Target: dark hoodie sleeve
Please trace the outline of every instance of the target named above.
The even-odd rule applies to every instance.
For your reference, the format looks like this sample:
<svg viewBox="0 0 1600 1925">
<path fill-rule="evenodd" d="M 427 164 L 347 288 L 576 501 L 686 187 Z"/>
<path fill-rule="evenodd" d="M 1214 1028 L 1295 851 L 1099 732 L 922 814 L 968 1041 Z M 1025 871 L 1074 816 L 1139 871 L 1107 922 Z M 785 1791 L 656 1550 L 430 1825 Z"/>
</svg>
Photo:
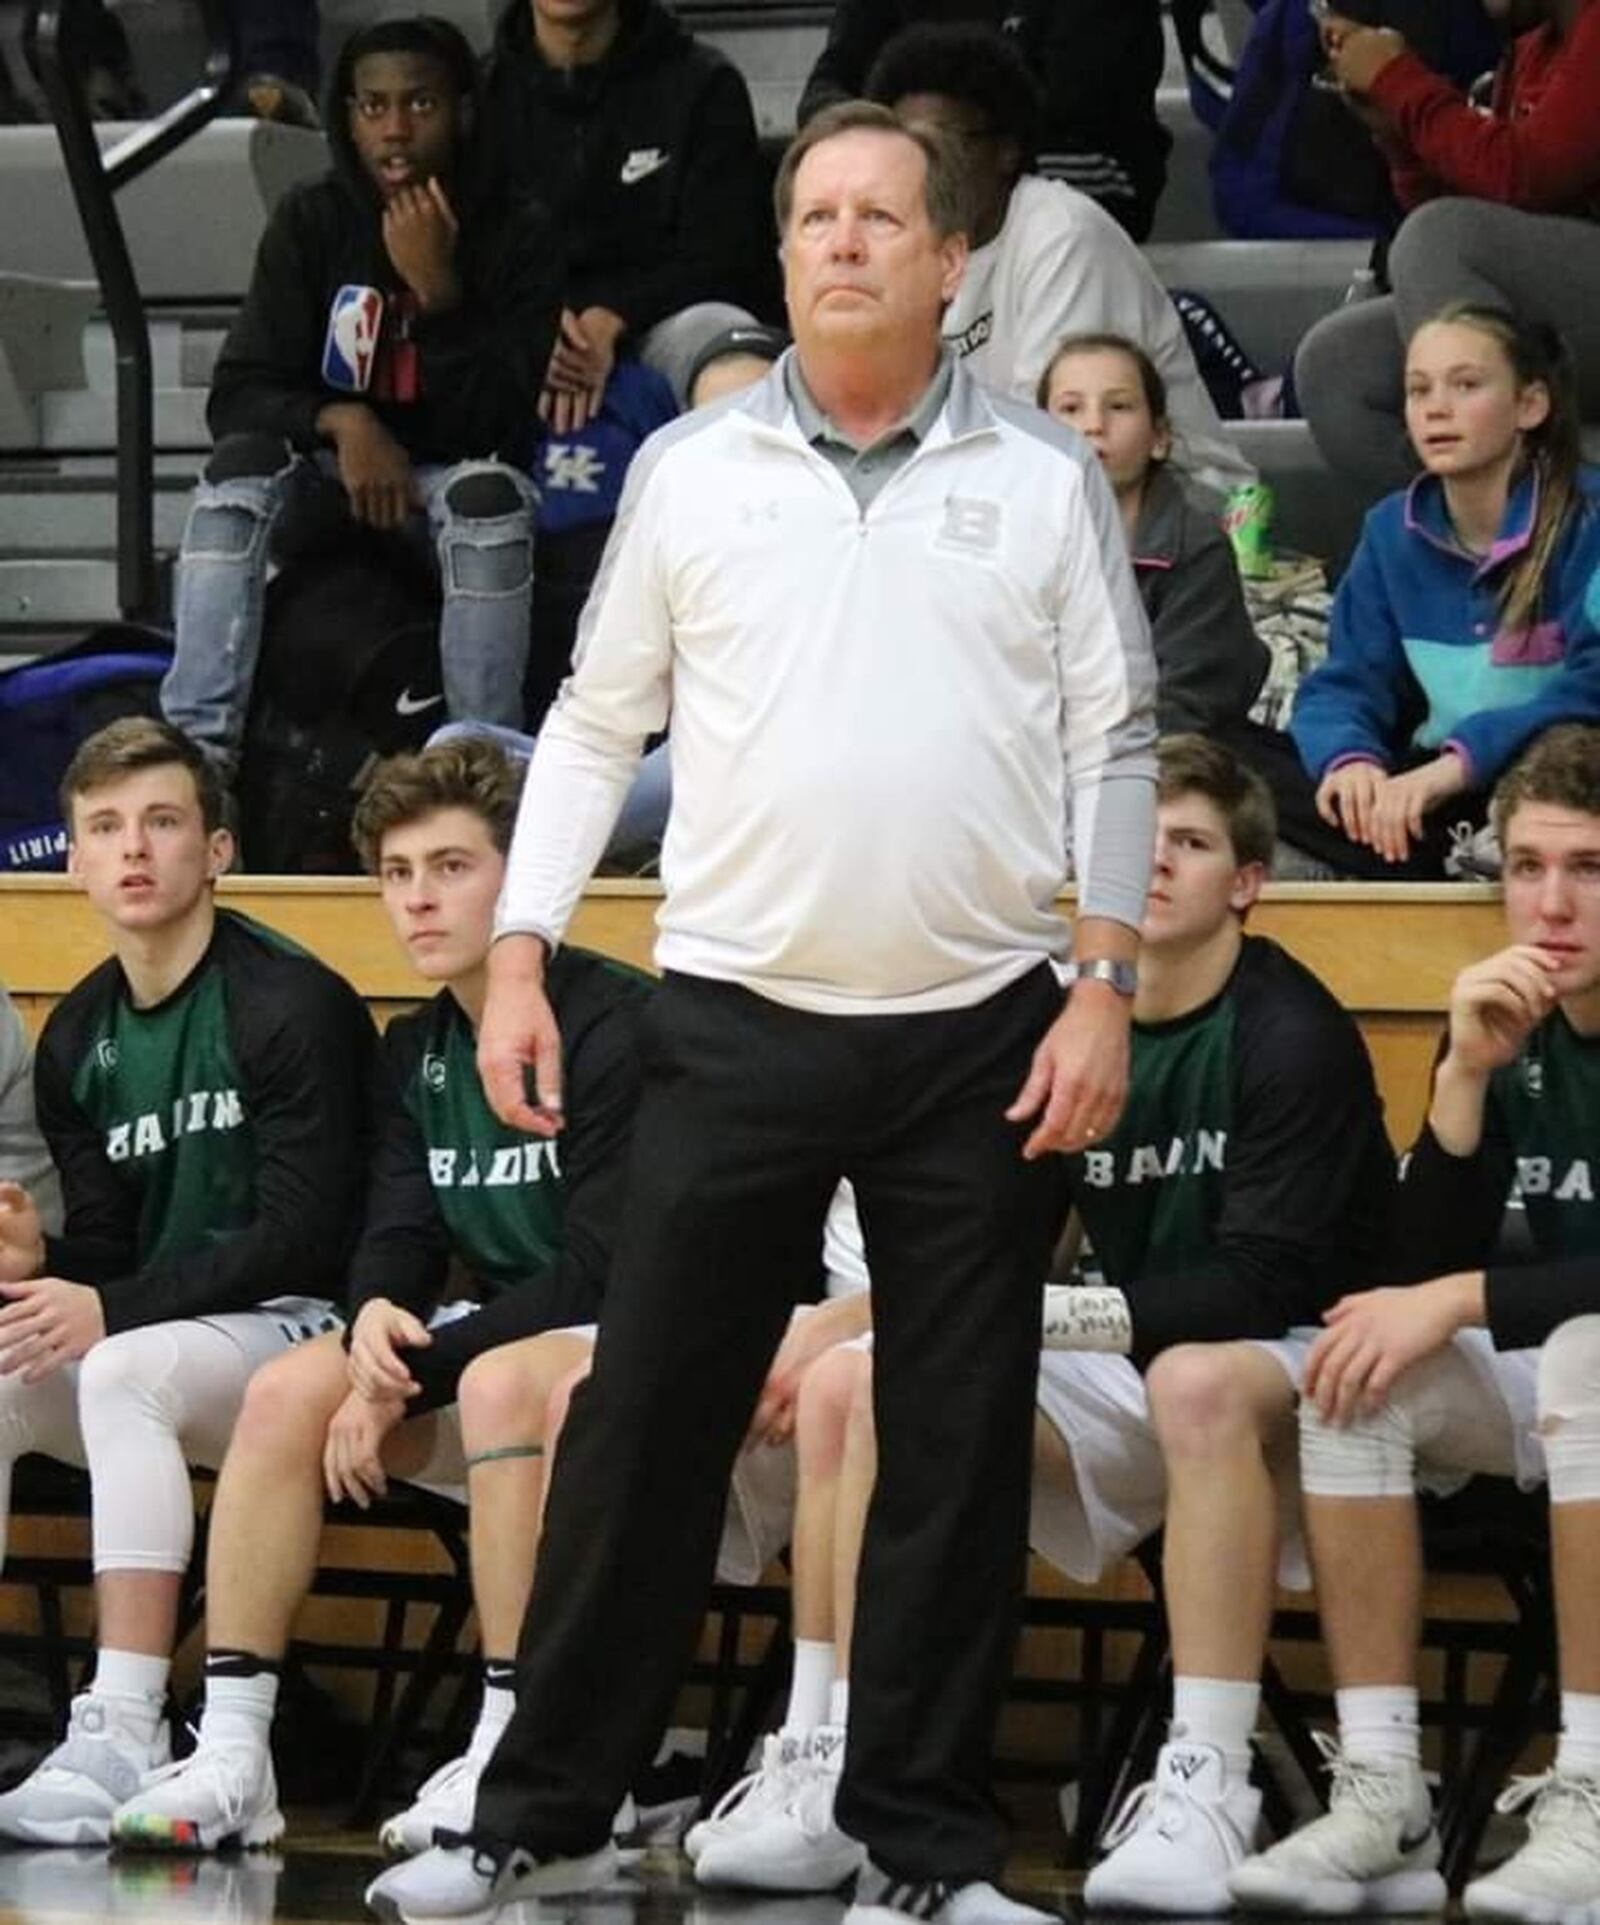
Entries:
<svg viewBox="0 0 1600 1925">
<path fill-rule="evenodd" d="M 776 249 L 752 107 L 743 78 L 728 61 L 699 48 L 695 54 L 713 59 L 687 125 L 683 183 L 677 200 L 675 228 L 639 264 L 610 263 L 582 276 L 575 285 L 572 306 L 602 305 L 623 316 L 630 334 L 638 336 L 661 320 L 695 303 L 720 299 L 763 309 L 762 278 Z M 694 84 L 692 66 L 662 71 L 660 85 Z"/>
<path fill-rule="evenodd" d="M 448 1272 L 449 1237 L 429 1179 L 426 1143 L 404 1097 L 416 1073 L 428 1032 L 427 1012 L 397 1017 L 379 1039 L 373 1084 L 372 1151 L 362 1232 L 350 1262 L 347 1297 L 351 1322 L 369 1300 L 382 1296 L 425 1319 L 439 1300 Z"/>
<path fill-rule="evenodd" d="M 1221 528 L 1207 528 L 1202 516 L 1193 512 L 1185 518 L 1185 540 L 1170 569 L 1162 574 L 1147 599 L 1158 677 L 1157 714 L 1160 731 L 1206 730 L 1245 718 L 1267 672 L 1268 652 L 1250 621 L 1233 552 Z"/>
<path fill-rule="evenodd" d="M 274 211 L 258 246 L 249 292 L 226 337 L 213 374 L 206 418 L 214 439 L 242 432 L 277 433 L 303 452 L 318 446 L 317 413 L 333 396 L 321 381 L 322 346 L 326 328 L 326 278 L 318 209 L 336 189 L 327 181 L 287 194 Z"/>
<path fill-rule="evenodd" d="M 904 23 L 900 8 L 891 0 L 838 0 L 830 26 L 827 41 L 813 68 L 797 107 L 796 120 L 799 127 L 824 108 L 860 94 L 869 68 L 879 49 Z"/>
<path fill-rule="evenodd" d="M 536 206 L 525 204 L 505 210 L 482 207 L 462 217 L 463 232 L 478 229 L 462 246 L 463 297 L 453 310 L 417 319 L 412 330 L 421 358 L 423 391 L 433 403 L 440 426 L 462 458 L 500 453 L 510 459 L 521 454 L 520 441 L 532 433 L 539 393 L 553 347 L 561 302 L 563 273 L 552 225 Z"/>
</svg>

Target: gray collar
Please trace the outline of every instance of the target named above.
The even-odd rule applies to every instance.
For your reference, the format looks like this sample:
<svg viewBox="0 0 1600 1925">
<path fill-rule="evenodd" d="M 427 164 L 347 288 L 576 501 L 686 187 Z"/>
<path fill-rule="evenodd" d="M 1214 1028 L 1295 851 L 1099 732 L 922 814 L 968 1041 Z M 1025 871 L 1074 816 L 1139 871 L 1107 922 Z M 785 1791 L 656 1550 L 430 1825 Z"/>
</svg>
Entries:
<svg viewBox="0 0 1600 1925">
<path fill-rule="evenodd" d="M 788 397 L 801 433 L 808 444 L 826 440 L 857 455 L 867 450 L 844 434 L 822 410 L 806 383 L 797 354 L 786 355 L 782 363 Z M 943 410 L 952 390 L 953 361 L 948 351 L 942 351 L 932 379 L 909 414 L 875 438 L 874 446 L 908 435 L 918 444 L 924 442 Z"/>
</svg>

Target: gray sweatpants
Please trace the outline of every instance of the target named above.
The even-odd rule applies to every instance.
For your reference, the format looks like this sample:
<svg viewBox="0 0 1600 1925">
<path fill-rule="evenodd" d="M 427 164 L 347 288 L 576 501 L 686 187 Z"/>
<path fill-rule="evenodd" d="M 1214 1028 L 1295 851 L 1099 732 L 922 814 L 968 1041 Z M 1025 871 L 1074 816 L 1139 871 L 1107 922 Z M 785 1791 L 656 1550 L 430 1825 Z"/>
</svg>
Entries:
<svg viewBox="0 0 1600 1925">
<path fill-rule="evenodd" d="M 1404 345 L 1416 328 L 1452 302 L 1466 300 L 1504 307 L 1556 326 L 1564 336 L 1576 364 L 1582 419 L 1600 421 L 1600 225 L 1586 220 L 1534 214 L 1488 201 L 1451 198 L 1425 203 L 1406 219 L 1392 245 L 1389 266 L 1393 295 L 1351 305 L 1323 318 L 1307 333 L 1296 355 L 1295 378 L 1299 402 L 1325 460 L 1374 499 L 1406 484 L 1416 467 L 1403 422 Z"/>
</svg>

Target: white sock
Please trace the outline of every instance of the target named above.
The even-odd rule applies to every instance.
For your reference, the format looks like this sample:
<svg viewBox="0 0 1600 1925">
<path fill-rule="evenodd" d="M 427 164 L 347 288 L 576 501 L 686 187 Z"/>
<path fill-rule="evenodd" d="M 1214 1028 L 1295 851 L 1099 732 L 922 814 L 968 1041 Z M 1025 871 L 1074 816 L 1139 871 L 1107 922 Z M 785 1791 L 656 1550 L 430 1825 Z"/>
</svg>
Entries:
<svg viewBox="0 0 1600 1925">
<path fill-rule="evenodd" d="M 809 1732 L 828 1718 L 830 1695 L 835 1669 L 835 1650 L 831 1640 L 796 1639 L 794 1645 L 793 1672 L 791 1690 L 782 1728 L 786 1734 L 797 1735 Z"/>
<path fill-rule="evenodd" d="M 1341 1745 L 1347 1757 L 1354 1761 L 1392 1768 L 1409 1764 L 1421 1770 L 1421 1743 L 1417 1688 L 1397 1685 L 1348 1688 L 1335 1691 Z"/>
<path fill-rule="evenodd" d="M 849 1677 L 836 1677 L 830 1686 L 827 1721 L 830 1725 L 842 1728 L 847 1728 L 850 1690 Z"/>
<path fill-rule="evenodd" d="M 514 1687 L 485 1681 L 480 1711 L 468 1748 L 473 1756 L 486 1758 L 491 1754 L 515 1710 L 516 1700 Z"/>
<path fill-rule="evenodd" d="M 202 1742 L 244 1745 L 262 1752 L 269 1747 L 271 1726 L 279 1691 L 279 1676 L 276 1670 L 265 1670 L 245 1676 L 211 1675 L 207 1677 L 199 1737 Z"/>
<path fill-rule="evenodd" d="M 1222 1752 L 1230 1776 L 1248 1777 L 1250 1765 L 1250 1740 L 1258 1715 L 1261 1693 L 1260 1682 L 1178 1676 L 1174 1678 L 1173 1716 L 1169 1734 L 1172 1739 L 1213 1746 Z"/>
<path fill-rule="evenodd" d="M 98 1651 L 94 1680 L 90 1689 L 94 1695 L 142 1703 L 158 1715 L 164 1701 L 170 1666 L 168 1658 L 103 1648 Z"/>
<path fill-rule="evenodd" d="M 1563 1773 L 1588 1778 L 1600 1778 L 1600 1695 L 1562 1691 L 1561 1697 L 1562 1727 L 1556 1757 L 1556 1768 Z"/>
</svg>

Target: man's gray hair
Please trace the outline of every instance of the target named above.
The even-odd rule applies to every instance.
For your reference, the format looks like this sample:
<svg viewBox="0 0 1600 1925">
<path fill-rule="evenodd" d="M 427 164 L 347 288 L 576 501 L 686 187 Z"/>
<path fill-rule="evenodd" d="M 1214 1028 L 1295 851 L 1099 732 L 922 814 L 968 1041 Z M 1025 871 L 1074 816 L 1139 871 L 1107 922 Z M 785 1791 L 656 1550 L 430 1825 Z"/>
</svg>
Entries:
<svg viewBox="0 0 1600 1925">
<path fill-rule="evenodd" d="M 825 141 L 850 132 L 861 131 L 895 134 L 908 139 L 921 150 L 925 163 L 925 205 L 930 224 L 939 240 L 971 232 L 966 171 L 959 145 L 939 131 L 920 123 L 910 124 L 885 105 L 852 99 L 828 107 L 810 119 L 792 140 L 779 163 L 774 186 L 774 207 L 780 240 L 786 235 L 793 207 L 794 185 L 798 169 L 806 154 Z"/>
</svg>

